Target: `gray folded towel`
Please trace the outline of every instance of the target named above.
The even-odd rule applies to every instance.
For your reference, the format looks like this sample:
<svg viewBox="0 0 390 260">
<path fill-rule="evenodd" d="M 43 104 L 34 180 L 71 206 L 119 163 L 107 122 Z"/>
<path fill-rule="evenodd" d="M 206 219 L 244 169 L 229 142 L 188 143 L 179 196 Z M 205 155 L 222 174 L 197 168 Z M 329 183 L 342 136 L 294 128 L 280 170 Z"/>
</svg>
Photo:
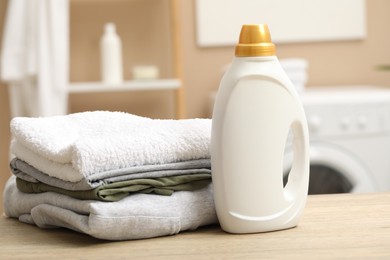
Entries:
<svg viewBox="0 0 390 260">
<path fill-rule="evenodd" d="M 10 167 L 13 174 L 19 178 L 29 182 L 41 182 L 49 185 L 67 190 L 90 190 L 98 187 L 102 185 L 136 179 L 146 178 L 150 179 L 155 178 L 183 175 L 188 175 L 196 173 L 200 173 L 211 174 L 211 163 L 210 159 L 202 159 L 171 163 L 152 165 L 144 165 L 136 167 L 124 168 L 117 169 L 103 172 L 89 176 L 77 182 L 71 182 L 52 177 L 38 170 L 34 167 L 23 161 L 15 157 L 10 163 Z"/>
<path fill-rule="evenodd" d="M 7 182 L 4 191 L 4 207 L 6 216 L 17 218 L 22 222 L 36 225 L 41 228 L 48 228 L 63 227 L 87 234 L 97 238 L 109 240 L 122 240 L 141 239 L 175 234 L 185 230 L 191 230 L 206 225 L 217 223 L 211 184 L 202 189 L 194 191 L 178 191 L 169 196 L 158 196 L 147 194 L 136 194 L 115 202 L 103 202 L 91 200 L 78 200 L 58 193 L 48 192 L 37 194 L 27 194 L 19 191 L 16 186 L 16 177 L 12 176 Z"/>
</svg>

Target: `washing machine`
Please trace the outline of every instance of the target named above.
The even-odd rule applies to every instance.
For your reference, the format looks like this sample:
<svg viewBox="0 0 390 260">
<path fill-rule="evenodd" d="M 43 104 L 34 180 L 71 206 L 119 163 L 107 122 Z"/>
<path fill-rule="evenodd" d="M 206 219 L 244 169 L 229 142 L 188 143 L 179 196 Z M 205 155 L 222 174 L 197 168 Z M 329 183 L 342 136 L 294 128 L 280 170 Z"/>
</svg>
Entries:
<svg viewBox="0 0 390 260">
<path fill-rule="evenodd" d="M 310 173 L 309 194 L 342 193 L 357 193 L 390 191 L 390 90 L 373 86 L 361 86 L 347 87 L 340 86 L 336 87 L 310 87 L 300 94 L 307 118 L 310 136 Z M 288 182 L 288 173 L 294 156 L 290 145 L 287 143 L 284 161 L 284 181 Z"/>
</svg>

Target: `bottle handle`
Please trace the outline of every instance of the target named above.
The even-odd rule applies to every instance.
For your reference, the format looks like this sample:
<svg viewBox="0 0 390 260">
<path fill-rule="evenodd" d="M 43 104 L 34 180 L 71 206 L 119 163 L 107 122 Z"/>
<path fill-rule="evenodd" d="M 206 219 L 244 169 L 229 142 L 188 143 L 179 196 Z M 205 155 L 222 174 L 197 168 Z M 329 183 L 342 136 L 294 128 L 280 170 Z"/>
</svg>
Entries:
<svg viewBox="0 0 390 260">
<path fill-rule="evenodd" d="M 287 183 L 284 189 L 285 198 L 289 201 L 294 201 L 299 194 L 303 192 L 307 195 L 308 186 L 309 178 L 309 148 L 308 133 L 301 120 L 292 121 L 291 128 L 293 135 L 293 161 L 291 169 L 289 174 Z"/>
</svg>

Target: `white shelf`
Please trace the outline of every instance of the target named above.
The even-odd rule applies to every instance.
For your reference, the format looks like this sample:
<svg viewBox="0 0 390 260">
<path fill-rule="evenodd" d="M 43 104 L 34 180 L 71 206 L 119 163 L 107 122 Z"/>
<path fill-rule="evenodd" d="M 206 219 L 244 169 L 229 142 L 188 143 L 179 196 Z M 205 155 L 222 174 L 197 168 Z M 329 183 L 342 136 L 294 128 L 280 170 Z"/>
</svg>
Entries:
<svg viewBox="0 0 390 260">
<path fill-rule="evenodd" d="M 132 91 L 155 90 L 178 89 L 181 85 L 180 80 L 176 79 L 158 79 L 156 80 L 138 80 L 124 81 L 123 83 L 111 85 L 112 84 L 106 84 L 102 82 L 74 82 L 70 84 L 68 89 L 69 93 L 80 93 L 103 92 L 111 92 Z"/>
</svg>

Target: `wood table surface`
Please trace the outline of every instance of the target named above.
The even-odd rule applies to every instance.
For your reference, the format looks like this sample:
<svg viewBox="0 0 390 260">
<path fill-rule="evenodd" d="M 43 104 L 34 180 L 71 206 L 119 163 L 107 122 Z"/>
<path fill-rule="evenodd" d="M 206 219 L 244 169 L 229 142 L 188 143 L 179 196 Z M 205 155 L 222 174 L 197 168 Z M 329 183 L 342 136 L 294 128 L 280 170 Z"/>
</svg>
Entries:
<svg viewBox="0 0 390 260">
<path fill-rule="evenodd" d="M 217 226 L 203 227 L 194 231 L 183 232 L 177 235 L 141 240 L 112 242 L 97 239 L 76 232 L 64 229 L 40 229 L 34 226 L 22 223 L 4 216 L 0 217 L 0 259 L 149 259 L 349 259 L 390 259 L 390 193 L 361 194 L 310 195 L 303 217 L 298 227 L 286 230 L 266 233 L 233 235 L 224 232 Z"/>
</svg>

